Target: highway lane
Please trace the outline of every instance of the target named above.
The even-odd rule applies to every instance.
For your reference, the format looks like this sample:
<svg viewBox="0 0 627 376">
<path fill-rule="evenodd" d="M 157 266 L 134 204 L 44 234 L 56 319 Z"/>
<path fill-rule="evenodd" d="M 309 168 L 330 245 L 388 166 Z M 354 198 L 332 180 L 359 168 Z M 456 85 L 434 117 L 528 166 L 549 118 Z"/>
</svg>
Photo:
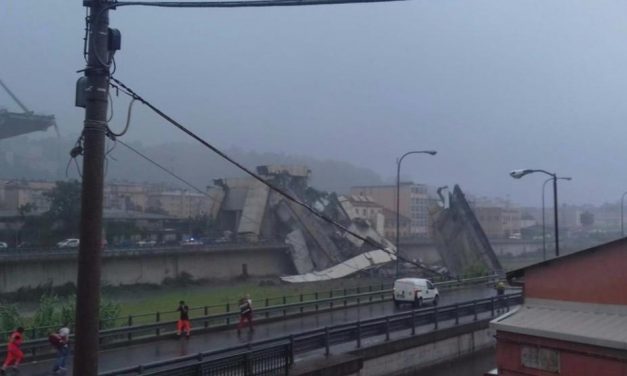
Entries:
<svg viewBox="0 0 627 376">
<path fill-rule="evenodd" d="M 101 351 L 99 362 L 101 371 L 111 370 L 211 350 L 243 344 L 248 342 L 287 335 L 306 330 L 364 319 L 392 314 L 396 312 L 412 309 L 408 304 L 397 309 L 391 301 L 386 301 L 338 310 L 257 325 L 254 332 L 243 331 L 242 335 L 238 335 L 235 330 L 231 329 L 207 333 L 194 333 L 192 328 L 192 338 L 168 339 L 163 339 L 127 347 Z M 494 296 L 494 289 L 486 286 L 475 286 L 452 290 L 440 291 L 440 304 L 442 305 Z M 53 360 L 24 364 L 22 368 L 22 374 L 29 375 L 49 375 Z M 71 357 L 69 361 L 71 367 Z"/>
</svg>

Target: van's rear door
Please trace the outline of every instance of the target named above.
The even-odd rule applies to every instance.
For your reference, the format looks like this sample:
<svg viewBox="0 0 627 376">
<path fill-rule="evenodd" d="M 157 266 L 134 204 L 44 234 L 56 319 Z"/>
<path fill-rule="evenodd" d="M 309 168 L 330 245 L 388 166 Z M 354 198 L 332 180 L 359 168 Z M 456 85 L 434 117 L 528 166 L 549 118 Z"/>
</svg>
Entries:
<svg viewBox="0 0 627 376">
<path fill-rule="evenodd" d="M 396 300 L 405 301 L 413 301 L 415 296 L 414 289 L 415 291 L 415 284 L 410 281 L 396 281 L 394 290 Z"/>
</svg>

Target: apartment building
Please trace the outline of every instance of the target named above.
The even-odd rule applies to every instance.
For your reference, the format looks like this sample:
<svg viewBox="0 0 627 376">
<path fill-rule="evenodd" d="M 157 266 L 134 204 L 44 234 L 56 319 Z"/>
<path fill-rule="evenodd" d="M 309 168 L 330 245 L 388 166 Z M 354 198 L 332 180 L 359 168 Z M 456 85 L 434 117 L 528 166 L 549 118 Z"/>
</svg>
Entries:
<svg viewBox="0 0 627 376">
<path fill-rule="evenodd" d="M 410 228 L 409 235 L 413 236 L 430 238 L 432 233 L 431 222 L 429 210 L 432 206 L 437 205 L 437 200 L 433 188 L 423 184 L 418 184 L 411 182 L 402 182 L 399 187 L 399 211 L 402 216 L 410 219 Z M 392 213 L 396 214 L 396 185 L 377 185 L 375 186 L 357 186 L 351 188 L 351 194 L 358 196 L 366 196 L 371 197 L 373 201 L 389 211 L 388 216 Z"/>
</svg>

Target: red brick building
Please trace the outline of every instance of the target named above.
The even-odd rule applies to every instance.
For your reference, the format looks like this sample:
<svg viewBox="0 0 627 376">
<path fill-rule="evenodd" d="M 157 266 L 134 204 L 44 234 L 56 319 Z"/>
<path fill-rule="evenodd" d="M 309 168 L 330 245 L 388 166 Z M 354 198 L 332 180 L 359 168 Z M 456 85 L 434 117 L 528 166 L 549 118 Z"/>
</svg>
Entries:
<svg viewBox="0 0 627 376">
<path fill-rule="evenodd" d="M 520 308 L 494 320 L 490 325 L 496 330 L 497 348 L 496 358 L 499 376 L 545 376 L 554 375 L 627 376 L 627 237 L 585 250 L 550 260 L 508 273 L 508 280 L 513 284 L 522 284 L 525 301 Z"/>
</svg>

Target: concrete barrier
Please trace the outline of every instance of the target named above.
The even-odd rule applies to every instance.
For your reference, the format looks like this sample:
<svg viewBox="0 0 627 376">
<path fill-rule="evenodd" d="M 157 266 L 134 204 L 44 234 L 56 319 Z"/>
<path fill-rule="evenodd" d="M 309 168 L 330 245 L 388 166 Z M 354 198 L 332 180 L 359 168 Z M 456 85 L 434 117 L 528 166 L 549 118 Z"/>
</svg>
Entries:
<svg viewBox="0 0 627 376">
<path fill-rule="evenodd" d="M 496 344 L 493 335 L 489 329 L 490 318 L 477 321 L 437 330 L 416 336 L 394 340 L 361 349 L 350 353 L 363 359 L 363 368 L 354 375 L 365 376 L 384 376 L 407 374 L 420 369 L 450 361 L 486 348 L 492 347 Z"/>
<path fill-rule="evenodd" d="M 181 248 L 172 250 L 142 250 L 141 252 L 125 251 L 104 252 L 102 276 L 103 282 L 112 286 L 144 283 L 153 284 L 160 284 L 167 278 L 175 278 L 183 273 L 187 273 L 195 279 L 231 279 L 246 274 L 253 277 L 277 276 L 294 273 L 294 267 L 285 247 L 271 245 L 228 249 Z M 34 288 L 44 285 L 59 286 L 69 283 L 75 283 L 77 271 L 77 253 L 64 253 L 33 257 L 29 255 L 24 257 L 4 258 L 0 261 L 0 293 L 14 292 L 21 288 Z"/>
</svg>

